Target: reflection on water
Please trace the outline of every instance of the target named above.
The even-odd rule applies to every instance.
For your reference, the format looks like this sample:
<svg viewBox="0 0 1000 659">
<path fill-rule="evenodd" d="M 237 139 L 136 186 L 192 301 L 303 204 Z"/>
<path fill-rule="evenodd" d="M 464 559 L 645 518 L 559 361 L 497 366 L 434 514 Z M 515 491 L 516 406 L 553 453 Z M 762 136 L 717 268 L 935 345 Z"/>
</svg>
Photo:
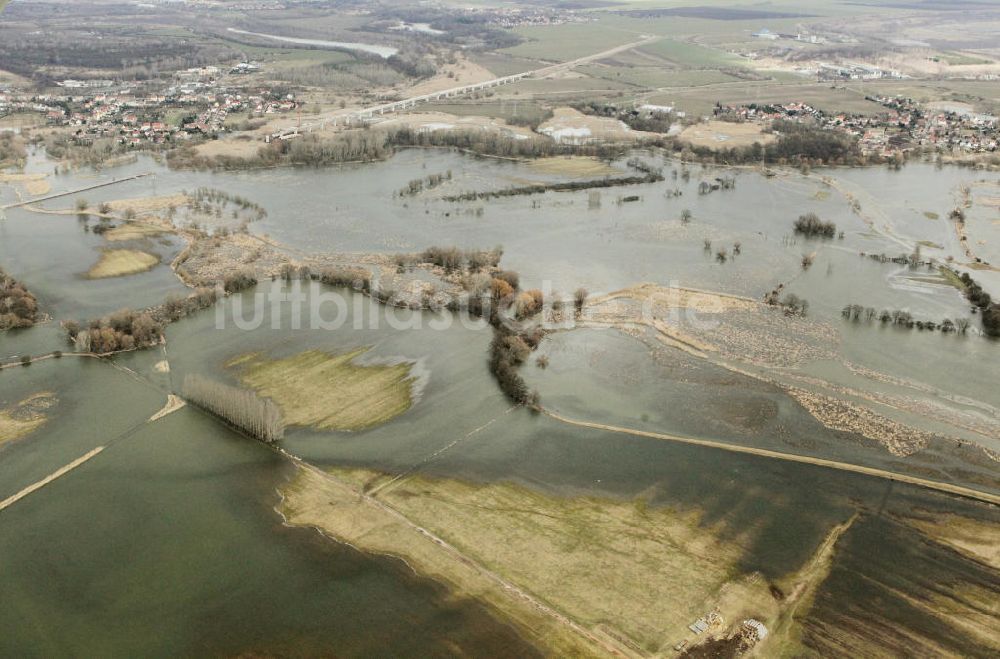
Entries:
<svg viewBox="0 0 1000 659">
<path fill-rule="evenodd" d="M 159 392 L 104 364 L 67 358 L 33 365 L 14 382 L 20 391 L 54 386 L 60 398 L 58 415 L 43 431 L 0 452 L 0 499 L 95 445 L 110 444 L 99 456 L 3 512 L 0 560 L 5 605 L 0 616 L 0 655 L 23 656 L 28 651 L 51 655 L 125 656 L 236 655 L 244 652 L 293 656 L 328 656 L 331 649 L 351 656 L 381 654 L 444 656 L 455 653 L 526 656 L 533 653 L 512 630 L 469 601 L 455 601 L 439 586 L 412 576 L 404 566 L 330 543 L 314 531 L 284 527 L 274 511 L 276 489 L 289 475 L 289 464 L 266 447 L 238 436 L 189 407 L 123 436 L 119 434 L 157 409 L 162 402 Z"/>
<path fill-rule="evenodd" d="M 355 331 L 349 322 L 337 331 L 217 328 L 211 310 L 170 325 L 165 348 L 116 357 L 115 365 L 135 371 L 135 377 L 101 361 L 66 357 L 0 373 L 0 403 L 49 389 L 60 399 L 54 417 L 34 435 L 0 449 L 0 499 L 19 490 L 95 446 L 110 445 L 100 456 L 3 513 L 0 558 L 5 606 L 0 613 L 0 655 L 22 655 L 27 647 L 51 654 L 121 655 L 270 653 L 292 655 L 453 654 L 530 654 L 511 628 L 388 560 L 368 558 L 306 530 L 285 528 L 272 509 L 289 469 L 284 460 L 187 407 L 147 426 L 143 423 L 189 372 L 232 380 L 226 361 L 255 350 L 277 358 L 316 348 L 335 353 L 370 345 L 372 357 L 416 360 L 429 375 L 419 403 L 385 426 L 348 434 L 292 428 L 282 446 L 316 464 L 355 465 L 392 472 L 416 472 L 477 482 L 508 480 L 556 494 L 651 495 L 652 504 L 693 511 L 744 548 L 743 568 L 777 578 L 801 566 L 830 528 L 859 508 L 877 518 L 885 505 L 909 506 L 919 495 L 879 479 L 566 425 L 509 405 L 492 381 L 486 363 L 490 332 L 462 327 L 397 331 L 388 322 Z M 949 248 L 950 226 L 923 217 L 923 211 L 946 212 L 948 191 L 974 173 L 912 164 L 903 172 L 839 170 L 824 173 L 840 178 L 876 220 L 874 232 L 838 192 L 796 173 L 770 180 L 749 171 L 738 174 L 736 190 L 698 195 L 697 182 L 718 172 L 691 167 L 690 181 L 672 179 L 635 189 L 642 201 L 618 204 L 615 189 L 601 191 L 601 209 L 589 210 L 587 193 L 557 193 L 455 205 L 441 196 L 489 185 L 501 188 L 546 177 L 519 164 L 470 158 L 440 151 L 408 150 L 383 163 L 323 169 L 233 173 L 172 172 L 145 158 L 110 172 L 61 176 L 55 184 L 70 189 L 100 179 L 153 170 L 157 176 L 87 193 L 90 203 L 215 187 L 263 205 L 269 216 L 251 229 L 302 250 L 407 252 L 435 244 L 505 248 L 504 265 L 520 271 L 525 285 L 603 291 L 643 281 L 695 286 L 758 297 L 780 282 L 810 301 L 812 317 L 837 327 L 836 359 L 805 364 L 799 372 L 849 386 L 937 401 L 990 419 L 1000 407 L 993 366 L 997 345 L 977 336 L 957 337 L 842 324 L 839 309 L 849 303 L 911 309 L 916 317 L 957 317 L 965 307 L 957 291 L 934 282 L 913 282 L 910 272 L 858 257 L 858 251 L 898 253 L 908 240 L 928 240 Z M 547 337 L 548 370 L 525 364 L 524 374 L 552 408 L 580 418 L 888 464 L 892 458 L 852 444 L 823 427 L 776 387 L 676 351 L 659 351 L 620 333 L 579 330 Z M 96 282 L 79 277 L 94 261 L 104 239 L 82 231 L 73 215 L 42 215 L 21 209 L 0 223 L 0 265 L 30 286 L 57 322 L 25 332 L 0 334 L 0 356 L 59 348 L 58 320 L 153 304 L 183 287 L 164 264 L 145 274 Z M 846 238 L 820 244 L 789 235 L 794 217 L 810 210 L 838 223 Z M 451 169 L 456 174 L 446 186 L 418 198 L 393 196 L 409 180 Z M 702 248 L 706 237 L 717 247 L 742 242 L 742 255 L 723 264 Z M 149 245 L 167 262 L 182 247 L 177 239 Z M 851 549 L 870 546 L 869 527 L 860 527 Z M 799 261 L 804 252 L 818 252 L 813 267 L 803 274 Z M 828 586 L 835 595 L 850 581 L 842 574 Z M 44 203 L 50 209 L 72 207 L 71 198 Z M 929 495 L 920 505 L 942 505 L 943 497 Z M 678 220 L 684 207 L 693 211 L 690 225 Z"/>
</svg>

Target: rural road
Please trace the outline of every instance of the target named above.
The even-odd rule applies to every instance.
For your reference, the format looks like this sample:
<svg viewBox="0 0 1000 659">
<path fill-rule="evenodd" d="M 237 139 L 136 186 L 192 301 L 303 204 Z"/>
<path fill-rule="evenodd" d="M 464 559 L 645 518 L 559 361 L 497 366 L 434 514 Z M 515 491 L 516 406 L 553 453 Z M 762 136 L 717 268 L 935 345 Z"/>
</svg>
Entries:
<svg viewBox="0 0 1000 659">
<path fill-rule="evenodd" d="M 0 210 L 4 210 L 18 207 L 76 194 L 91 190 L 109 186 L 128 181 L 134 180 L 152 175 L 152 172 L 146 172 L 126 177 L 118 178 L 72 190 L 55 193 L 40 197 L 0 206 Z"/>
<path fill-rule="evenodd" d="M 911 484 L 1000 506 L 1000 495 L 951 484 L 854 464 L 826 459 L 703 439 L 693 438 L 572 419 L 563 416 L 549 410 L 544 410 L 545 414 L 558 421 L 574 426 L 615 432 L 706 447 L 817 466 Z"/>
</svg>

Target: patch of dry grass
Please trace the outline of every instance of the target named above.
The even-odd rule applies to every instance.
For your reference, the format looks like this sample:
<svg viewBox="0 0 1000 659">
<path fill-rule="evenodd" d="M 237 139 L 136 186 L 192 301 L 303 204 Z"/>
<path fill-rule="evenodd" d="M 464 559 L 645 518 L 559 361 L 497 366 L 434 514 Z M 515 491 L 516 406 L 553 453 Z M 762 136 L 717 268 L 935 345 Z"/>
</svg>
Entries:
<svg viewBox="0 0 1000 659">
<path fill-rule="evenodd" d="M 58 402 L 53 392 L 38 392 L 19 402 L 6 408 L 0 409 L 0 445 L 23 437 L 35 431 L 47 421 L 46 411 Z"/>
<path fill-rule="evenodd" d="M 913 511 L 913 515 L 904 519 L 906 523 L 916 528 L 928 536 L 994 568 L 1000 569 L 1000 546 L 997 542 L 997 533 L 996 526 L 990 522 L 952 513 L 933 513 L 917 509 Z"/>
<path fill-rule="evenodd" d="M 567 107 L 561 107 L 554 110 L 553 117 L 539 126 L 538 132 L 549 135 L 557 141 L 581 142 L 596 141 L 629 141 L 640 140 L 657 134 L 631 130 L 627 125 L 617 119 L 583 114 L 577 110 Z"/>
<path fill-rule="evenodd" d="M 189 202 L 188 197 L 182 194 L 177 194 L 173 195 L 168 195 L 131 199 L 115 200 L 108 203 L 113 213 L 122 213 L 130 209 L 134 211 L 138 215 L 155 213 L 159 211 L 166 211 L 171 207 L 180 208 Z"/>
<path fill-rule="evenodd" d="M 583 157 L 551 157 L 531 160 L 528 164 L 530 168 L 540 173 L 564 175 L 578 177 L 595 177 L 616 175 L 622 172 L 595 158 Z"/>
<path fill-rule="evenodd" d="M 251 159 L 255 157 L 262 146 L 262 141 L 255 139 L 230 139 L 211 140 L 197 146 L 196 149 L 198 155 L 210 158 L 220 156 Z"/>
<path fill-rule="evenodd" d="M 32 196 L 37 196 L 46 194 L 51 191 L 51 186 L 46 174 L 32 174 L 9 173 L 5 174 L 0 174 L 0 182 L 13 183 L 20 184 L 24 189 L 26 193 Z"/>
<path fill-rule="evenodd" d="M 117 249 L 110 249 L 102 252 L 100 260 L 87 272 L 87 277 L 91 279 L 97 279 L 131 275 L 147 271 L 159 264 L 160 260 L 158 256 L 137 250 Z"/>
<path fill-rule="evenodd" d="M 406 362 L 391 364 L 365 364 L 355 361 L 367 352 L 367 347 L 338 355 L 331 354 L 318 350 L 307 351 L 284 359 L 268 360 L 256 355 L 246 355 L 231 361 L 227 366 L 240 368 L 239 377 L 243 383 L 278 404 L 289 424 L 332 430 L 349 431 L 363 429 L 384 423 L 409 409 L 412 403 L 415 378 L 411 373 L 412 363 Z"/>
<path fill-rule="evenodd" d="M 363 496 L 357 487 L 336 477 L 326 476 L 314 468 L 298 466 L 295 479 L 283 488 L 280 511 L 289 524 L 319 528 L 336 539 L 368 552 L 401 558 L 413 571 L 448 585 L 458 597 L 473 597 L 487 604 L 518 627 L 530 640 L 545 648 L 551 656 L 583 657 L 607 655 L 558 619 L 506 588 L 491 575 L 441 544 L 401 516 L 372 498 Z"/>
<path fill-rule="evenodd" d="M 680 139 L 693 145 L 715 149 L 749 146 L 756 142 L 765 145 L 776 140 L 773 134 L 763 133 L 760 125 L 752 123 L 738 123 L 718 121 L 711 121 L 687 127 L 680 135 Z"/>
<path fill-rule="evenodd" d="M 588 497 L 556 498 L 514 484 L 496 483 L 483 486 L 456 481 L 414 478 L 381 492 L 378 496 L 421 526 L 426 526 L 492 570 L 540 597 L 588 628 L 602 624 L 613 630 L 614 636 L 627 638 L 646 651 L 656 651 L 664 640 L 684 638 L 687 626 L 718 603 L 715 596 L 734 570 L 742 552 L 736 543 L 722 542 L 711 529 L 701 526 L 698 514 L 649 506 L 646 497 L 626 502 Z"/>
<path fill-rule="evenodd" d="M 164 228 L 156 225 L 143 222 L 127 222 L 104 233 L 104 239 L 115 242 L 134 240 L 153 237 L 163 234 L 165 232 Z"/>
<path fill-rule="evenodd" d="M 836 430 L 855 433 L 876 441 L 883 446 L 893 455 L 903 457 L 914 454 L 925 448 L 934 437 L 931 433 L 907 426 L 850 401 L 842 400 L 793 387 L 785 387 L 786 392 L 799 403 L 815 418 L 826 427 Z"/>
</svg>

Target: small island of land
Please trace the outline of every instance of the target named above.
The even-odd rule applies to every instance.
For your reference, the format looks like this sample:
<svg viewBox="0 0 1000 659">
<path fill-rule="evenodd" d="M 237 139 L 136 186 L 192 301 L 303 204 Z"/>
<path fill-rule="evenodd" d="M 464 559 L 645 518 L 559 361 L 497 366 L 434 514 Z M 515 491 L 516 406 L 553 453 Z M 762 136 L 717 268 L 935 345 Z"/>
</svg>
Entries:
<svg viewBox="0 0 1000 659">
<path fill-rule="evenodd" d="M 45 412 L 57 402 L 55 395 L 50 392 L 38 392 L 12 405 L 0 409 L 0 445 L 26 436 L 41 427 L 47 420 Z"/>
<path fill-rule="evenodd" d="M 155 267 L 160 261 L 159 257 L 142 251 L 125 249 L 110 249 L 102 252 L 100 260 L 87 272 L 87 277 L 91 279 L 98 279 L 125 276 L 145 272 Z"/>
<path fill-rule="evenodd" d="M 366 364 L 356 361 L 370 349 L 360 348 L 341 354 L 332 354 L 318 350 L 309 350 L 287 358 L 268 360 L 257 354 L 245 355 L 230 361 L 227 366 L 240 368 L 239 378 L 243 384 L 252 388 L 258 393 L 273 400 L 281 409 L 288 424 L 328 430 L 353 431 L 376 426 L 401 414 L 411 407 L 415 380 L 411 362 L 391 364 Z"/>
</svg>

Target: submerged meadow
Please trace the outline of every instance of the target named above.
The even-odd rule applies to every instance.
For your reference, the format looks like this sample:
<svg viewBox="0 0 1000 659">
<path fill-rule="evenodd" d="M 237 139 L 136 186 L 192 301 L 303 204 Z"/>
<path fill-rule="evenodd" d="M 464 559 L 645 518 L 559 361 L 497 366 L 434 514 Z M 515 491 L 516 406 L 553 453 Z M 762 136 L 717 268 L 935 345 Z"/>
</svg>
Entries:
<svg viewBox="0 0 1000 659">
<path fill-rule="evenodd" d="M 10 529 L 0 555 L 6 590 L 19 613 L 0 616 L 0 652 L 29 646 L 103 654 L 195 653 L 321 655 L 332 645 L 353 656 L 379 652 L 527 656 L 534 652 L 660 653 L 678 644 L 698 618 L 725 629 L 753 617 L 768 624 L 775 654 L 819 653 L 850 632 L 855 653 L 883 652 L 890 641 L 877 633 L 883 615 L 926 650 L 966 654 L 991 644 L 984 595 L 999 584 L 996 557 L 979 549 L 996 512 L 1000 395 L 994 385 L 997 342 L 982 335 L 967 302 L 941 266 L 961 257 L 962 240 L 947 216 L 965 187 L 998 185 L 978 171 L 913 163 L 901 171 L 840 169 L 768 172 L 693 166 L 642 150 L 630 155 L 661 171 L 664 180 L 631 186 L 452 201 L 465 193 L 580 180 L 596 171 L 574 162 L 536 166 L 414 148 L 377 163 L 315 169 L 198 173 L 171 170 L 148 158 L 99 173 L 50 176 L 52 190 L 83 188 L 90 181 L 154 174 L 86 193 L 88 207 L 135 208 L 137 218 L 95 233 L 100 212 L 78 213 L 73 196 L 7 211 L 0 225 L 0 261 L 11 276 L 29 284 L 49 322 L 1 335 L 0 444 L 0 499 L 10 497 L 90 450 L 100 454 L 2 513 Z M 519 273 L 519 289 L 543 291 L 545 332 L 519 372 L 541 399 L 540 411 L 510 403 L 491 376 L 489 324 L 432 322 L 456 313 L 442 308 L 401 309 L 381 304 L 368 291 L 300 282 L 279 270 L 165 326 L 163 344 L 99 359 L 73 355 L 57 324 L 105 317 L 121 307 L 150 308 L 188 289 L 174 271 L 189 253 L 186 222 L 218 237 L 218 250 L 186 262 L 225 271 L 231 245 L 302 264 L 332 253 L 370 270 L 372 286 L 393 280 L 438 295 L 448 275 L 392 259 L 437 245 L 486 250 L 502 245 L 502 268 Z M 253 389 L 280 407 L 288 428 L 273 446 L 253 442 L 194 406 L 168 400 L 189 375 Z M 292 305 L 268 302 L 273 291 L 341 295 L 346 316 L 336 330 L 298 325 Z M 970 319 L 968 332 L 923 331 L 842 314 L 846 305 L 905 311 L 919 320 Z M 963 497 L 836 468 L 766 457 L 771 451 L 965 487 Z M 229 217 L 196 191 L 207 186 L 266 210 L 235 231 Z M 88 269 L 115 250 L 148 255 L 143 264 L 94 279 Z M 793 222 L 809 212 L 837 226 L 831 238 L 796 235 Z M 550 301 L 587 289 L 572 323 Z M 971 204 L 966 225 L 971 235 L 990 225 L 990 208 Z M 941 591 L 912 576 L 930 562 L 938 566 Z M 928 606 L 982 610 L 972 623 Z M 624 598 L 616 583 L 639 589 L 660 578 L 641 598 Z M 21 367 L 12 356 L 68 353 Z M 154 609 L 136 599 L 135 584 L 157 594 Z M 867 590 L 847 608 L 836 606 L 861 581 Z M 599 166 L 626 176 L 632 167 L 624 158 Z M 42 155 L 32 154 L 27 171 L 52 171 Z M 234 321 L 261 309 L 263 322 L 244 328 Z M 878 604 L 887 596 L 908 603 L 891 614 Z M 685 443 L 705 439 L 762 454 Z M 981 268 L 974 277 L 990 288 L 996 272 Z"/>
</svg>

